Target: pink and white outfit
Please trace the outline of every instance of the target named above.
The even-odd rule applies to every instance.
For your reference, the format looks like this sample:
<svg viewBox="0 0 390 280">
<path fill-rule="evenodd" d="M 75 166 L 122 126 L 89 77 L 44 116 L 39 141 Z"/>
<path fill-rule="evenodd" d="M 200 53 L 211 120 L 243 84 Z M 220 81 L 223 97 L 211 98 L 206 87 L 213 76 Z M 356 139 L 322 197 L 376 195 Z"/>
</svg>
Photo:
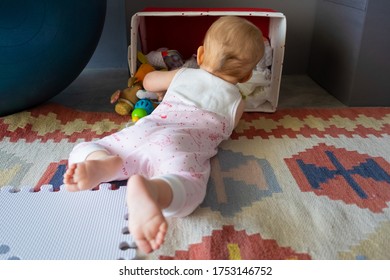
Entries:
<svg viewBox="0 0 390 280">
<path fill-rule="evenodd" d="M 173 199 L 171 205 L 163 211 L 164 215 L 180 217 L 186 216 L 193 212 L 202 202 L 206 193 L 206 188 L 210 173 L 210 158 L 216 155 L 218 145 L 224 140 L 228 139 L 233 130 L 236 111 L 241 100 L 241 96 L 237 87 L 201 69 L 194 69 L 182 68 L 174 77 L 160 105 L 149 115 L 139 120 L 136 124 L 95 142 L 87 142 L 76 145 L 70 155 L 69 163 L 84 161 L 89 154 L 95 151 L 104 150 L 114 155 L 118 155 L 122 158 L 124 165 L 117 175 L 117 180 L 125 180 L 135 174 L 140 174 L 147 178 L 157 178 L 162 179 L 169 183 L 173 192 Z"/>
</svg>

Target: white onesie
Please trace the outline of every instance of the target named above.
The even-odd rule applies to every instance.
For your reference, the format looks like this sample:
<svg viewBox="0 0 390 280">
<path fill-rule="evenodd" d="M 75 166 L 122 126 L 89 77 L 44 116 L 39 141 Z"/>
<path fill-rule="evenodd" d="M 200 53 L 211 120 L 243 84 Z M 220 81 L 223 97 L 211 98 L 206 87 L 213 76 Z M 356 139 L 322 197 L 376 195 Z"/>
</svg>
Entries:
<svg viewBox="0 0 390 280">
<path fill-rule="evenodd" d="M 160 105 L 149 115 L 139 120 L 136 124 L 95 142 L 84 142 L 75 146 L 69 158 L 69 163 L 84 161 L 89 154 L 95 151 L 104 150 L 111 154 L 118 155 L 122 158 L 124 165 L 117 175 L 117 180 L 124 180 L 135 174 L 139 174 L 149 178 L 157 178 L 162 179 L 169 183 L 173 192 L 173 199 L 171 205 L 163 211 L 165 216 L 183 217 L 193 212 L 202 202 L 206 193 L 206 188 L 210 173 L 210 158 L 216 155 L 218 145 L 224 140 L 228 139 L 233 130 L 237 108 L 241 100 L 241 96 L 237 87 L 201 69 L 182 68 L 174 77 Z"/>
</svg>

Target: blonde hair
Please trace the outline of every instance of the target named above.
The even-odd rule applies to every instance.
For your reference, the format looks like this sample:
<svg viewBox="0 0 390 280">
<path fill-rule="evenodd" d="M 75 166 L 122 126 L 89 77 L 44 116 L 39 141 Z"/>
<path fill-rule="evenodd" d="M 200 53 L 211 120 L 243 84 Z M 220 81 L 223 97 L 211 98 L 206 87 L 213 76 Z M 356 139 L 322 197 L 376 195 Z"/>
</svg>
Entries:
<svg viewBox="0 0 390 280">
<path fill-rule="evenodd" d="M 224 16 L 215 21 L 208 30 L 205 36 L 203 45 L 204 51 L 203 63 L 213 72 L 217 74 L 221 74 L 236 78 L 238 80 L 242 79 L 250 73 L 263 56 L 264 52 L 264 45 L 262 33 L 257 27 L 246 19 L 234 16 Z"/>
</svg>

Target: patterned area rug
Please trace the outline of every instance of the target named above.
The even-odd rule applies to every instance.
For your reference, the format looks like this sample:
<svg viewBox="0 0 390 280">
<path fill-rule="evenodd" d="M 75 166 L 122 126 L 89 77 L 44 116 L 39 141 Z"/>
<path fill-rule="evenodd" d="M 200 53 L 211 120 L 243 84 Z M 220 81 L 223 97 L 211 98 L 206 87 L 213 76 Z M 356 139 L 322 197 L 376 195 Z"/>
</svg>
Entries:
<svg viewBox="0 0 390 280">
<path fill-rule="evenodd" d="M 193 214 L 186 218 L 169 220 L 170 227 L 165 246 L 151 255 L 137 257 L 149 259 L 390 259 L 390 108 L 343 108 L 339 109 L 302 109 L 280 110 L 273 114 L 259 113 L 246 113 L 230 139 L 222 144 L 218 156 L 212 159 L 212 172 L 205 201 Z M 43 185 L 51 184 L 56 189 L 62 184 L 62 178 L 67 162 L 67 156 L 75 143 L 102 137 L 125 126 L 127 120 L 113 113 L 96 113 L 76 111 L 53 104 L 49 104 L 0 119 L 0 186 L 28 186 L 38 189 Z M 0 236 L 0 255 L 2 245 Z"/>
</svg>

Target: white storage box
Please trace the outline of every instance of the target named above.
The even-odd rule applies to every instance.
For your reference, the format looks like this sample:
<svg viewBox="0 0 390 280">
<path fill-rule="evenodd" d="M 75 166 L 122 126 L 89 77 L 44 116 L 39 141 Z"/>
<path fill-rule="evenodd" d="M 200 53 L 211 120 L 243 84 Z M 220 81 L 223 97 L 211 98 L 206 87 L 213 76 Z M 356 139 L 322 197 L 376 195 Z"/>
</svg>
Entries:
<svg viewBox="0 0 390 280">
<path fill-rule="evenodd" d="M 232 15 L 244 17 L 260 28 L 269 45 L 265 56 L 257 68 L 252 79 L 247 83 L 238 85 L 245 97 L 246 105 L 246 111 L 274 112 L 277 107 L 281 79 L 285 45 L 286 25 L 286 17 L 281 13 L 266 9 L 232 8 L 214 9 L 192 9 L 148 8 L 133 15 L 131 21 L 130 44 L 128 50 L 128 59 L 130 74 L 134 75 L 137 69 L 137 52 L 141 51 L 144 55 L 162 48 L 177 50 L 186 60 L 196 53 L 198 47 L 202 44 L 203 38 L 209 26 L 220 16 Z"/>
</svg>

